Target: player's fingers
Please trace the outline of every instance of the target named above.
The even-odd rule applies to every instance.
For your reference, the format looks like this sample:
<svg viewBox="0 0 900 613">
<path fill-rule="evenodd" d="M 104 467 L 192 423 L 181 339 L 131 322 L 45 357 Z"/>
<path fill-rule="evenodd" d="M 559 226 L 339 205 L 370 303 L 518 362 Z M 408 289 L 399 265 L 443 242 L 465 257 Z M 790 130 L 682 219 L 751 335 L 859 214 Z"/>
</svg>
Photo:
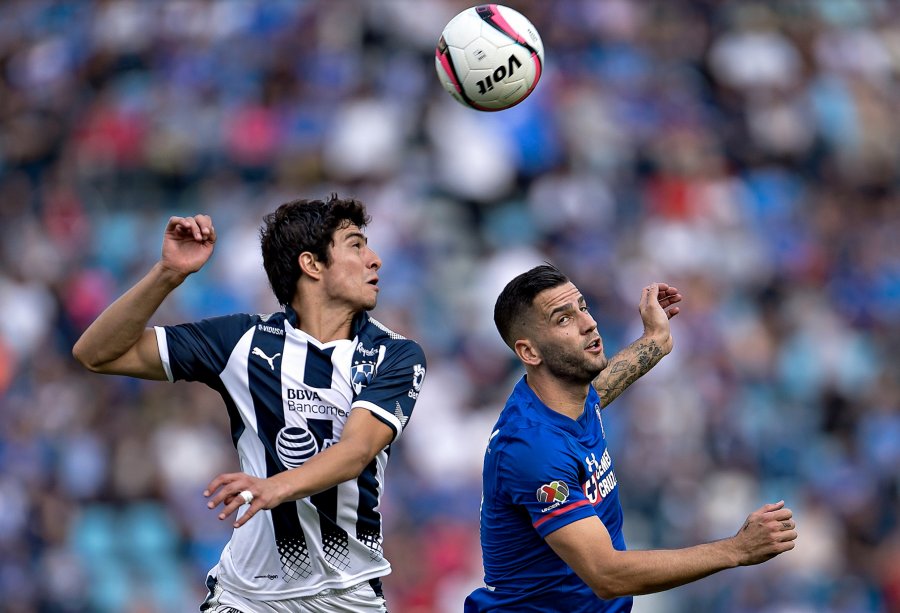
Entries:
<svg viewBox="0 0 900 613">
<path fill-rule="evenodd" d="M 264 506 L 261 502 L 254 500 L 246 511 L 237 518 L 232 527 L 238 528 L 242 526 L 254 516 L 255 516 L 258 511 L 262 510 Z"/>
<path fill-rule="evenodd" d="M 215 477 L 207 486 L 203 493 L 204 497 L 209 497 L 211 495 L 220 487 L 234 480 L 240 473 L 223 473 Z"/>
<path fill-rule="evenodd" d="M 782 521 L 791 519 L 793 515 L 791 509 L 787 508 L 782 508 L 771 512 L 767 513 L 768 519 L 778 521 Z"/>
<path fill-rule="evenodd" d="M 180 235 L 190 236 L 196 240 L 201 241 L 203 237 L 200 227 L 195 218 L 191 217 L 180 218 L 180 221 L 175 229 Z"/>
<path fill-rule="evenodd" d="M 194 219 L 201 233 L 203 239 L 209 241 L 215 242 L 215 232 L 210 215 L 199 214 L 194 216 Z"/>
<path fill-rule="evenodd" d="M 657 299 L 658 293 L 658 283 L 652 283 L 645 287 L 642 293 L 641 302 L 641 307 L 644 308 L 648 307 Z"/>
<path fill-rule="evenodd" d="M 246 498 L 244 492 L 248 492 L 251 502 L 253 498 L 253 494 L 249 492 L 251 485 L 248 481 L 241 480 L 232 482 L 227 486 L 215 497 L 210 502 L 209 506 L 212 508 L 220 503 L 223 504 L 222 512 L 225 516 L 229 515 L 241 506 L 248 503 Z"/>
<path fill-rule="evenodd" d="M 241 491 L 248 488 L 250 484 L 245 484 L 243 480 L 231 480 L 223 484 L 217 491 L 212 491 L 212 496 L 206 505 L 210 508 L 214 508 L 223 502 L 227 504 Z"/>
<path fill-rule="evenodd" d="M 680 308 L 678 307 L 672 307 L 667 309 L 666 308 L 666 312 L 669 319 L 670 319 L 676 315 L 680 312 Z"/>
<path fill-rule="evenodd" d="M 784 499 L 775 503 L 769 503 L 765 505 L 759 509 L 762 513 L 766 513 L 776 511 L 779 509 L 783 508 L 785 504 Z"/>
<path fill-rule="evenodd" d="M 249 482 L 239 481 L 233 481 L 226 486 L 210 500 L 209 506 L 212 508 L 223 502 L 227 507 L 236 502 L 239 505 L 244 503 L 244 499 L 239 495 L 242 491 L 247 490 L 250 486 Z"/>
<path fill-rule="evenodd" d="M 236 512 L 239 507 L 244 503 L 242 498 L 238 496 L 232 496 L 229 502 L 226 504 L 224 506 L 218 515 L 218 520 L 224 520 L 231 515 Z"/>
<path fill-rule="evenodd" d="M 788 518 L 788 519 L 774 521 L 770 524 L 777 530 L 790 530 L 796 528 L 796 522 L 792 519 Z"/>
<path fill-rule="evenodd" d="M 674 304 L 680 302 L 683 298 L 682 294 L 675 292 L 677 293 L 660 292 L 658 296 L 658 301 L 664 306 Z"/>
<path fill-rule="evenodd" d="M 775 541 L 783 543 L 791 542 L 796 540 L 798 536 L 797 530 L 787 530 L 779 532 L 775 536 Z"/>
</svg>

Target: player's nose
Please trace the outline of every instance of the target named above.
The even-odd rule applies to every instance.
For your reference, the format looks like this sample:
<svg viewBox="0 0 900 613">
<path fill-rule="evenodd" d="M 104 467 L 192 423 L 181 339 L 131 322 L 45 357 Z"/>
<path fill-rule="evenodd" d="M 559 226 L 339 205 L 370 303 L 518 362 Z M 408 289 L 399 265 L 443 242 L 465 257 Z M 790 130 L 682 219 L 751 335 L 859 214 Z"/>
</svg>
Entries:
<svg viewBox="0 0 900 613">
<path fill-rule="evenodd" d="M 581 320 L 581 326 L 584 334 L 591 334 L 597 330 L 597 323 L 588 311 L 582 311 Z"/>
<path fill-rule="evenodd" d="M 370 258 L 369 267 L 377 271 L 382 267 L 382 261 L 378 255 L 373 249 L 369 249 L 370 253 Z"/>
</svg>

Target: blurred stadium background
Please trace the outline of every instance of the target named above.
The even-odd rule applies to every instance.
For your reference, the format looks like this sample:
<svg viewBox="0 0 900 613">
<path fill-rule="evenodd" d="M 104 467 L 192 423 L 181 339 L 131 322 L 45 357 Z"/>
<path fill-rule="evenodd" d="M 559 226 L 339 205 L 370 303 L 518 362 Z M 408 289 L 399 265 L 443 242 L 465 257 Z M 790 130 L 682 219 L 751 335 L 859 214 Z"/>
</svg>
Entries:
<svg viewBox="0 0 900 613">
<path fill-rule="evenodd" d="M 454 0 L 256 0 L 94 1 L 6 0 L 0 4 L 0 520 L 0 609 L 9 613 L 194 611 L 204 594 L 203 580 L 230 531 L 206 509 L 200 492 L 213 475 L 236 466 L 218 396 L 204 388 L 89 375 L 74 364 L 69 349 L 86 324 L 155 262 L 168 215 L 211 213 L 221 238 L 211 263 L 170 297 L 153 323 L 171 323 L 239 310 L 261 312 L 275 310 L 261 267 L 256 235 L 261 216 L 286 199 L 339 192 L 366 200 L 374 216 L 369 240 L 385 261 L 378 318 L 424 345 L 430 372 L 410 427 L 395 447 L 388 479 L 386 550 L 396 569 L 385 581 L 392 612 L 459 612 L 464 595 L 481 580 L 477 517 L 483 443 L 519 370 L 492 330 L 492 300 L 509 277 L 546 258 L 563 267 L 589 297 L 610 354 L 639 335 L 638 288 L 654 279 L 676 284 L 687 299 L 674 325 L 676 351 L 609 409 L 606 418 L 626 512 L 626 536 L 631 548 L 678 547 L 732 535 L 751 509 L 783 497 L 799 516 L 798 549 L 764 566 L 735 570 L 664 594 L 636 599 L 637 612 L 900 612 L 900 242 L 900 5 L 892 0 L 506 0 L 536 23 L 548 53 L 541 85 L 523 105 L 497 115 L 468 111 L 441 90 L 433 68 L 433 45 L 446 20 L 471 3 Z"/>
</svg>

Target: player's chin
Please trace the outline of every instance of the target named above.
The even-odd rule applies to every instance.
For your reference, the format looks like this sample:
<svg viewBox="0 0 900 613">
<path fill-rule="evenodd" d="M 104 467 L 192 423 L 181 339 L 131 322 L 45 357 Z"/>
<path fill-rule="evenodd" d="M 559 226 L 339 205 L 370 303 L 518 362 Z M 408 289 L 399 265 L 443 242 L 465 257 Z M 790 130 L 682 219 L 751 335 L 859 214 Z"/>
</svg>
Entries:
<svg viewBox="0 0 900 613">
<path fill-rule="evenodd" d="M 377 303 L 377 296 L 372 296 L 371 298 L 367 298 L 363 300 L 361 306 L 362 310 L 366 310 L 367 311 L 372 310 L 376 307 Z"/>
</svg>

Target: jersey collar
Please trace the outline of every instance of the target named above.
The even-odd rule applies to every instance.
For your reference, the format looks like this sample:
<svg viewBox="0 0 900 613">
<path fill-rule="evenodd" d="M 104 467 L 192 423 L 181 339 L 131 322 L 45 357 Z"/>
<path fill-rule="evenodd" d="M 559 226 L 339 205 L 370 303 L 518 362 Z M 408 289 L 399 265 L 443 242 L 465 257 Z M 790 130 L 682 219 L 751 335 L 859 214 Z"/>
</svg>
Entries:
<svg viewBox="0 0 900 613">
<path fill-rule="evenodd" d="M 351 330 L 352 338 L 357 337 L 360 331 L 369 320 L 368 312 L 362 311 L 355 316 L 351 326 Z M 299 329 L 299 317 L 295 310 L 290 305 L 286 305 L 284 309 L 286 319 L 294 329 Z"/>
<path fill-rule="evenodd" d="M 536 394 L 526 381 L 526 376 L 523 376 L 515 386 L 515 394 L 522 398 L 533 407 L 532 416 L 545 423 L 550 424 L 577 435 L 583 432 L 589 417 L 593 415 L 593 405 L 600 402 L 592 386 L 589 390 L 582 413 L 576 421 L 548 407 Z"/>
</svg>

